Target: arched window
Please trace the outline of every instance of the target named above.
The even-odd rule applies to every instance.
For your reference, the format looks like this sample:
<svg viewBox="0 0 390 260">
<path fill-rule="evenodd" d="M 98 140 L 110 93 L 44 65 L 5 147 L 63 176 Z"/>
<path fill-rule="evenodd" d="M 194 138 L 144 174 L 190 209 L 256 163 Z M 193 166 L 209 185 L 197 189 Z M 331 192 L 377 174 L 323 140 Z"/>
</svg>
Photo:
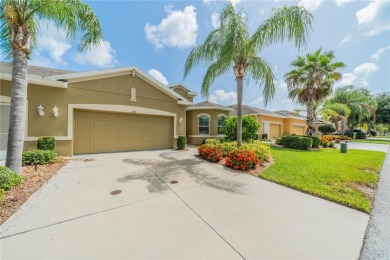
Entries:
<svg viewBox="0 0 390 260">
<path fill-rule="evenodd" d="M 217 118 L 218 120 L 218 134 L 222 134 L 222 130 L 226 117 L 226 115 L 220 114 L 220 116 L 219 114 Z"/>
<path fill-rule="evenodd" d="M 210 116 L 205 114 L 198 116 L 198 134 L 203 135 L 209 135 L 210 133 Z"/>
</svg>

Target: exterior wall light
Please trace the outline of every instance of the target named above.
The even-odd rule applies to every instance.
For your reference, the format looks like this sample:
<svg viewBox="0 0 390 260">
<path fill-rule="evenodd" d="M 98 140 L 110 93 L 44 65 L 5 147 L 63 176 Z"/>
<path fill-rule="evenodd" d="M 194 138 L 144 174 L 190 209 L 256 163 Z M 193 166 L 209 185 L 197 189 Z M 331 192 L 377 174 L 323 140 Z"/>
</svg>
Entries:
<svg viewBox="0 0 390 260">
<path fill-rule="evenodd" d="M 53 114 L 56 118 L 57 117 L 59 116 L 59 112 L 57 107 L 55 106 L 53 109 Z"/>
<path fill-rule="evenodd" d="M 44 109 L 41 104 L 40 104 L 37 109 L 38 110 L 39 116 L 44 116 Z"/>
<path fill-rule="evenodd" d="M 181 118 L 180 116 L 179 123 L 181 124 L 183 120 L 182 116 Z"/>
</svg>

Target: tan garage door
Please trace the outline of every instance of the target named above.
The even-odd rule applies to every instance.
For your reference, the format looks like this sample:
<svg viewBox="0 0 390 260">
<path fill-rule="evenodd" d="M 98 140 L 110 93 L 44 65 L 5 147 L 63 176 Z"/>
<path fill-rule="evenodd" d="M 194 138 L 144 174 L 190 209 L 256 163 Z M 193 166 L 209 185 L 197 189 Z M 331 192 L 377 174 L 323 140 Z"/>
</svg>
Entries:
<svg viewBox="0 0 390 260">
<path fill-rule="evenodd" d="M 106 152 L 127 151 L 135 150 L 158 149 L 173 148 L 173 117 L 153 116 L 120 113 L 100 112 L 92 111 L 76 110 L 74 120 L 74 153 L 77 154 Z"/>
<path fill-rule="evenodd" d="M 304 129 L 303 125 L 302 127 L 298 126 L 293 126 L 292 129 L 292 133 L 299 135 L 305 135 Z"/>
<path fill-rule="evenodd" d="M 281 134 L 279 133 L 281 132 L 280 129 L 281 125 L 277 124 L 270 124 L 270 134 L 269 138 L 271 139 L 275 137 L 276 138 L 280 137 Z"/>
</svg>

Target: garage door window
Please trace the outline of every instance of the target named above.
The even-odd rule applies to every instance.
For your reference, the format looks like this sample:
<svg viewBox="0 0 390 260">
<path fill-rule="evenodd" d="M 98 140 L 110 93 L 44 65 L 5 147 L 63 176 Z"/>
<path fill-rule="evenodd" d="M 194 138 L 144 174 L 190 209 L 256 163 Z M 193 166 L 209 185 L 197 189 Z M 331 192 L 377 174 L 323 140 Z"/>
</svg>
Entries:
<svg viewBox="0 0 390 260">
<path fill-rule="evenodd" d="M 203 134 L 207 135 L 211 132 L 209 131 L 210 125 L 210 117 L 205 115 L 203 115 L 198 118 L 199 124 L 199 134 Z"/>
</svg>

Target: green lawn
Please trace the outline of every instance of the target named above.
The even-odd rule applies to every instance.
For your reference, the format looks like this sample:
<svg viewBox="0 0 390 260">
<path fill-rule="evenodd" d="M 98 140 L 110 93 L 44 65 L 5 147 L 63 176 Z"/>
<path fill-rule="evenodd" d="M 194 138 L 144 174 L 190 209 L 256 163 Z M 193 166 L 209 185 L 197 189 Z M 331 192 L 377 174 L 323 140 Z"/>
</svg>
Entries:
<svg viewBox="0 0 390 260">
<path fill-rule="evenodd" d="M 365 139 L 356 139 L 348 141 L 349 142 L 351 142 L 365 143 L 380 144 L 388 144 L 386 145 L 390 144 L 390 139 L 389 141 L 385 140 L 381 140 Z"/>
<path fill-rule="evenodd" d="M 271 147 L 272 155 L 275 162 L 267 169 L 260 174 L 259 177 L 280 184 L 320 197 L 369 213 L 371 210 L 372 203 L 371 199 L 359 190 L 374 191 L 366 187 L 375 188 L 378 180 L 378 174 L 385 158 L 385 152 L 354 150 L 349 150 L 347 154 L 340 153 L 338 149 L 321 149 L 318 151 L 306 151 L 294 150 L 277 147 Z"/>
</svg>

